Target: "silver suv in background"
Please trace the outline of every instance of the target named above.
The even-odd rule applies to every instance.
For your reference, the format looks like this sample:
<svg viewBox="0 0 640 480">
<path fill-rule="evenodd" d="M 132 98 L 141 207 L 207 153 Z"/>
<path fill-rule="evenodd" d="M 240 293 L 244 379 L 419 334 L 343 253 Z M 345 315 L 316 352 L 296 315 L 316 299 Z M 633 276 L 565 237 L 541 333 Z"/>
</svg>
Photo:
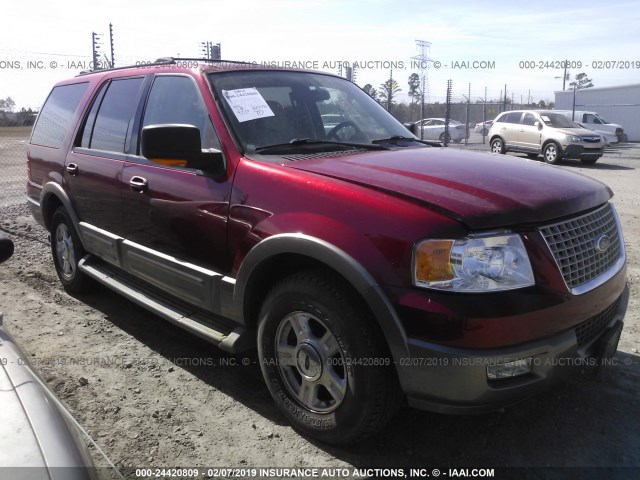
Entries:
<svg viewBox="0 0 640 480">
<path fill-rule="evenodd" d="M 495 120 L 489 131 L 490 146 L 493 153 L 503 154 L 509 151 L 526 153 L 529 157 L 534 158 L 542 154 L 546 163 L 555 164 L 564 158 L 580 159 L 584 164 L 593 164 L 603 155 L 605 144 L 604 138 L 596 132 L 584 128 L 560 114 L 549 111 L 516 110 L 501 113 Z"/>
</svg>

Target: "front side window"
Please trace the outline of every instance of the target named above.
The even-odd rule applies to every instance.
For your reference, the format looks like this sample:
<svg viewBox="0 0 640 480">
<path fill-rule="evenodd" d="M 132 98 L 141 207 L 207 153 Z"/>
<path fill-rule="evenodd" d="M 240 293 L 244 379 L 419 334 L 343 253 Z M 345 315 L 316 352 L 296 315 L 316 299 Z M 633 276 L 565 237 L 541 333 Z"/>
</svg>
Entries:
<svg viewBox="0 0 640 480">
<path fill-rule="evenodd" d="M 199 128 L 202 148 L 207 149 L 213 148 L 220 149 L 220 144 L 214 132 L 208 113 L 195 84 L 190 77 L 182 76 L 158 76 L 154 81 L 147 102 L 143 119 L 142 126 L 169 124 L 185 124 Z"/>
<path fill-rule="evenodd" d="M 533 126 L 537 120 L 537 119 L 534 115 L 530 113 L 527 113 L 523 116 L 521 124 L 526 125 Z"/>
</svg>

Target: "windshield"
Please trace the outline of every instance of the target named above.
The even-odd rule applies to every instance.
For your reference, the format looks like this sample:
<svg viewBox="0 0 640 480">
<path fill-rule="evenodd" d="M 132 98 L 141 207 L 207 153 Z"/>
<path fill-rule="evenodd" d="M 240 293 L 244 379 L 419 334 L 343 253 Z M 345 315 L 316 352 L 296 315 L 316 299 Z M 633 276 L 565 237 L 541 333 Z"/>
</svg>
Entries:
<svg viewBox="0 0 640 480">
<path fill-rule="evenodd" d="M 234 71 L 210 73 L 209 78 L 213 89 L 232 129 L 245 152 L 250 153 L 264 147 L 298 141 L 297 148 L 311 148 L 323 141 L 334 142 L 333 149 L 341 147 L 335 143 L 350 143 L 349 149 L 358 144 L 370 144 L 377 140 L 400 136 L 415 138 L 412 134 L 375 101 L 351 82 L 334 76 L 302 72 L 280 71 Z M 314 142 L 298 142 L 309 139 Z"/>
<path fill-rule="evenodd" d="M 559 128 L 582 128 L 577 124 L 563 115 L 555 113 L 544 113 L 539 116 L 547 126 Z"/>
</svg>

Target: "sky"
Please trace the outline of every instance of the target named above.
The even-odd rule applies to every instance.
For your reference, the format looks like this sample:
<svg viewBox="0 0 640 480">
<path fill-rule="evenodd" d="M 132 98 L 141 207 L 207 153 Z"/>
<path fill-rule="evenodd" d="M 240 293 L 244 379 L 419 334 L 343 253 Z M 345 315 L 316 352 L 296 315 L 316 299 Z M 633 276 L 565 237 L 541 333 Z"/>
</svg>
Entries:
<svg viewBox="0 0 640 480">
<path fill-rule="evenodd" d="M 75 75 L 88 66 L 92 53 L 92 31 L 102 35 L 102 51 L 109 52 L 109 23 L 113 24 L 116 67 L 168 56 L 200 57 L 200 42 L 221 43 L 223 59 L 263 62 L 296 62 L 312 68 L 337 73 L 337 62 L 359 63 L 355 83 L 377 87 L 392 75 L 406 96 L 408 75 L 421 72 L 411 59 L 419 54 L 415 40 L 430 41 L 427 66 L 428 100 L 444 102 L 447 80 L 452 80 L 454 100 L 460 101 L 471 94 L 471 102 L 483 98 L 498 99 L 507 84 L 507 95 L 516 102 L 531 100 L 554 101 L 554 91 L 562 89 L 563 59 L 570 62 L 569 74 L 586 73 L 596 87 L 640 84 L 640 0 L 611 3 L 590 0 L 558 2 L 548 0 L 525 2 L 494 0 L 489 2 L 465 1 L 373 0 L 365 1 L 331 0 L 256 0 L 230 1 L 204 0 L 105 1 L 93 3 L 73 0 L 56 2 L 37 0 L 14 2 L 2 2 L 3 27 L 0 31 L 0 98 L 12 97 L 18 108 L 39 108 L 54 83 Z"/>
</svg>

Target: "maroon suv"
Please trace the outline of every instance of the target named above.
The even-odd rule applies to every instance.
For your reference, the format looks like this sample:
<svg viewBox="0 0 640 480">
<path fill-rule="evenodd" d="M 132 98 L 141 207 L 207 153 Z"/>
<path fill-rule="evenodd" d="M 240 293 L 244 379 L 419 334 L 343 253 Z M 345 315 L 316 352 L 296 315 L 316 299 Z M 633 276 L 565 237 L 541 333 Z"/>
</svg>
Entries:
<svg viewBox="0 0 640 480">
<path fill-rule="evenodd" d="M 230 62 L 190 65 L 170 59 L 144 68 L 125 68 L 84 74 L 56 85 L 43 106 L 28 145 L 28 199 L 34 215 L 51 233 L 52 256 L 62 285 L 70 292 L 82 291 L 93 279 L 232 353 L 257 347 L 264 378 L 277 405 L 299 430 L 328 443 L 352 442 L 382 428 L 405 397 L 412 406 L 447 413 L 481 412 L 509 405 L 539 392 L 567 373 L 615 354 L 628 301 L 624 245 L 610 190 L 601 182 L 538 162 L 446 149 L 417 139 L 355 84 L 326 73 L 275 69 Z"/>
</svg>

